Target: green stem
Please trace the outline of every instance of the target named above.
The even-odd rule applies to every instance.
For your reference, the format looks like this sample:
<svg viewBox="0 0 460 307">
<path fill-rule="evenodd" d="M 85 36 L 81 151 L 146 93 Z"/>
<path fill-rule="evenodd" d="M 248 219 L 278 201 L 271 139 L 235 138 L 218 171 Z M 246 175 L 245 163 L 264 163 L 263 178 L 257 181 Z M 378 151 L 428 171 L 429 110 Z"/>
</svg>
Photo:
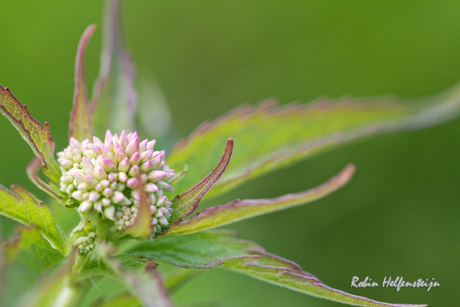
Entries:
<svg viewBox="0 0 460 307">
<path fill-rule="evenodd" d="M 75 307 L 79 306 L 84 298 L 86 293 L 89 288 L 90 284 L 89 280 L 85 280 L 77 283 L 70 281 L 72 273 L 68 275 L 65 279 L 63 286 L 58 294 L 51 307 Z"/>
</svg>

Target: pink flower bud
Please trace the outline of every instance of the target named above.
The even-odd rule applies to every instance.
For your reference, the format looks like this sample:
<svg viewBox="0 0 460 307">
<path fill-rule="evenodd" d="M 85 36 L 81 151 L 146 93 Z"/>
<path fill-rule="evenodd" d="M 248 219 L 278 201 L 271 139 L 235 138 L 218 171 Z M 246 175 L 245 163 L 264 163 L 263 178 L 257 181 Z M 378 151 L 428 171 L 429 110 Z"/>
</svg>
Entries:
<svg viewBox="0 0 460 307">
<path fill-rule="evenodd" d="M 89 194 L 88 200 L 91 202 L 95 202 L 96 201 L 100 198 L 100 194 L 96 191 L 91 191 Z"/>
<path fill-rule="evenodd" d="M 118 143 L 120 143 L 125 149 L 127 145 L 128 145 L 129 141 L 126 135 L 126 131 L 124 130 L 123 130 L 120 136 Z"/>
<path fill-rule="evenodd" d="M 146 139 L 141 142 L 140 143 L 139 148 L 139 152 L 143 152 L 147 150 L 147 146 L 148 140 Z"/>
<path fill-rule="evenodd" d="M 154 146 L 155 146 L 156 140 L 151 140 L 153 141 L 148 142 L 147 146 L 147 150 L 153 150 Z"/>
<path fill-rule="evenodd" d="M 126 182 L 126 186 L 127 186 L 132 189 L 136 188 L 138 184 L 138 179 L 136 178 L 131 178 Z"/>
<path fill-rule="evenodd" d="M 118 173 L 110 173 L 108 176 L 108 180 L 111 181 L 117 181 L 118 179 Z"/>
<path fill-rule="evenodd" d="M 111 159 L 107 158 L 103 158 L 103 164 L 102 162 L 103 167 L 106 172 L 113 172 L 117 170 L 117 166 L 115 162 Z"/>
<path fill-rule="evenodd" d="M 162 179 L 167 174 L 163 171 L 157 170 L 153 170 L 155 171 L 151 171 L 148 175 L 149 180 L 153 182 L 157 182 L 157 181 Z"/>
<path fill-rule="evenodd" d="M 107 146 L 109 142 L 112 141 L 112 134 L 110 130 L 107 130 L 106 132 L 105 139 L 105 143 Z"/>
<path fill-rule="evenodd" d="M 93 144 L 96 146 L 103 146 L 104 144 L 98 137 L 94 136 L 93 137 Z"/>
<path fill-rule="evenodd" d="M 135 152 L 131 157 L 130 160 L 130 164 L 133 165 L 139 165 L 140 161 L 140 156 L 139 152 Z"/>
<path fill-rule="evenodd" d="M 116 204 L 117 204 L 124 200 L 125 196 L 120 192 L 119 191 L 115 191 L 113 197 L 110 199 Z"/>
<path fill-rule="evenodd" d="M 158 191 L 159 190 L 157 185 L 156 185 L 152 183 L 147 183 L 145 186 L 145 191 L 148 193 L 153 193 Z"/>
<path fill-rule="evenodd" d="M 85 212 L 91 209 L 93 205 L 92 204 L 91 202 L 87 201 L 83 201 L 80 205 L 78 209 L 79 212 Z"/>
<path fill-rule="evenodd" d="M 139 141 L 137 137 L 133 138 L 131 142 L 130 142 L 126 148 L 126 153 L 128 157 L 131 157 L 135 152 L 139 152 Z"/>
<path fill-rule="evenodd" d="M 129 179 L 128 178 L 127 174 L 123 172 L 119 172 L 118 175 L 118 180 L 121 182 L 125 182 Z"/>
<path fill-rule="evenodd" d="M 130 167 L 130 162 L 128 158 L 123 159 L 119 164 L 118 169 L 121 172 L 127 173 Z"/>
<path fill-rule="evenodd" d="M 118 164 L 119 163 L 124 159 L 126 158 L 126 154 L 123 148 L 121 148 L 121 147 L 117 149 L 115 156 L 115 160 Z"/>
<path fill-rule="evenodd" d="M 135 166 L 132 166 L 128 173 L 129 176 L 132 177 L 138 177 L 140 175 L 140 171 L 138 166 L 137 165 L 133 165 Z"/>
</svg>

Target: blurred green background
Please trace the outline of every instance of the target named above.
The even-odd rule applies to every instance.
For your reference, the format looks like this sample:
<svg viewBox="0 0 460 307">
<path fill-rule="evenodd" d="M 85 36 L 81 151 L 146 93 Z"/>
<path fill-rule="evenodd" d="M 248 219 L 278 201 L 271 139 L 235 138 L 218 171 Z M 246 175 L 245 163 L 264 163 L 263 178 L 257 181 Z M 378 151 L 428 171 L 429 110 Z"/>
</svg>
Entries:
<svg viewBox="0 0 460 307">
<path fill-rule="evenodd" d="M 282 104 L 296 100 L 307 102 L 321 96 L 338 97 L 347 94 L 358 96 L 393 94 L 402 97 L 420 96 L 439 92 L 460 80 L 460 3 L 456 1 L 254 1 L 143 1 L 124 1 L 127 44 L 137 64 L 141 99 L 158 103 L 157 83 L 169 107 L 174 124 L 171 128 L 178 137 L 186 136 L 201 122 L 215 118 L 242 103 L 255 103 L 268 97 L 277 97 Z M 349 162 L 354 162 L 358 169 L 356 176 L 347 186 L 330 196 L 309 205 L 244 221 L 226 228 L 236 229 L 243 238 L 257 241 L 269 251 L 294 261 L 328 285 L 349 292 L 392 303 L 428 303 L 432 306 L 455 306 L 459 300 L 459 228 L 460 119 L 427 130 L 389 135 L 351 144 L 256 180 L 203 206 L 221 204 L 234 198 L 266 198 L 304 190 L 325 181 Z M 21 103 L 27 105 L 32 115 L 42 123 L 48 120 L 58 150 L 67 145 L 68 121 L 73 93 L 74 60 L 77 45 L 84 28 L 93 22 L 100 25 L 87 50 L 87 74 L 90 85 L 98 73 L 103 1 L 12 1 L 0 0 L 0 84 L 8 86 Z M 205 303 L 218 303 L 222 306 L 342 306 L 221 270 L 213 270 L 198 277 L 174 296 L 179 306 L 200 306 Z M 0 181 L 2 185 L 21 184 L 45 200 L 45 195 L 29 182 L 24 170 L 34 154 L 3 116 L 0 120 Z M 430 290 L 418 289 L 350 288 L 352 276 L 369 277 L 380 283 L 385 276 L 402 276 L 407 280 L 435 278 L 442 286 Z M 7 280 L 7 284 L 18 284 L 17 293 L 27 291 L 27 283 L 21 279 L 31 273 L 19 271 Z M 5 238 L 14 232 L 15 223 L 1 218 L 1 236 Z M 99 286 L 106 297 L 110 287 L 103 283 Z"/>
</svg>

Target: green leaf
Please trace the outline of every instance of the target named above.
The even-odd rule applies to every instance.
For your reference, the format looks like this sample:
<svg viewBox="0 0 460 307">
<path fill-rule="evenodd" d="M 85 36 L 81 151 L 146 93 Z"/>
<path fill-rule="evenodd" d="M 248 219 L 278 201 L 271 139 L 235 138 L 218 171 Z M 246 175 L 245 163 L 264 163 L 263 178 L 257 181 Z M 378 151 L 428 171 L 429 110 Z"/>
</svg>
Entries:
<svg viewBox="0 0 460 307">
<path fill-rule="evenodd" d="M 52 306 L 73 307 L 79 306 L 89 289 L 92 285 L 88 279 L 81 281 L 76 281 L 74 278 L 72 269 L 74 265 L 76 256 L 76 250 L 74 250 L 64 262 L 64 263 L 51 273 L 47 275 L 37 283 L 33 290 L 28 292 L 25 300 L 24 300 L 17 306 L 26 307 L 48 307 Z"/>
<path fill-rule="evenodd" d="M 57 163 L 53 155 L 54 149 L 54 144 L 49 133 L 50 129 L 49 124 L 46 122 L 44 127 L 36 120 L 29 113 L 26 106 L 21 105 L 15 97 L 13 96 L 8 88 L 3 88 L 0 84 L 0 112 L 9 119 L 13 125 L 32 149 L 34 153 L 41 161 L 45 175 L 55 182 L 59 183 L 61 172 Z"/>
<path fill-rule="evenodd" d="M 228 139 L 223 156 L 213 171 L 191 189 L 184 193 L 175 197 L 172 202 L 171 208 L 175 209 L 173 210 L 171 217 L 172 222 L 180 221 L 194 212 L 198 206 L 199 203 L 204 196 L 219 179 L 226 169 L 232 156 L 233 148 L 233 139 Z"/>
<path fill-rule="evenodd" d="M 27 226 L 36 225 L 38 228 L 41 234 L 52 246 L 63 254 L 67 254 L 67 248 L 63 234 L 57 226 L 55 220 L 46 204 L 36 199 L 35 197 L 22 187 L 14 185 L 10 188 L 15 192 L 10 191 L 4 187 L 0 185 L 0 214 L 13 219 Z"/>
<path fill-rule="evenodd" d="M 49 242 L 44 239 L 40 233 L 37 226 L 33 225 L 32 227 L 21 227 L 18 229 L 18 233 L 16 237 L 5 244 L 6 260 L 7 263 L 20 263 L 24 265 L 28 268 L 35 271 L 42 272 L 55 264 L 59 261 L 64 258 L 63 254 L 52 247 Z"/>
<path fill-rule="evenodd" d="M 169 297 L 164 287 L 160 276 L 156 269 L 157 265 L 153 260 L 149 260 L 144 267 L 144 269 L 138 270 L 128 270 L 125 268 L 120 260 L 111 256 L 115 251 L 112 247 L 106 244 L 100 243 L 95 250 L 90 253 L 98 257 L 99 267 L 103 267 L 106 272 L 110 272 L 110 276 L 118 280 L 127 286 L 130 291 L 141 301 L 144 307 L 172 307 Z M 92 269 L 85 265 L 85 271 L 91 276 Z"/>
<path fill-rule="evenodd" d="M 248 241 L 235 239 L 235 233 L 227 231 L 210 231 L 181 236 L 169 236 L 156 238 L 152 241 L 144 241 L 139 243 L 125 251 L 125 253 L 135 255 L 166 261 L 177 266 L 186 268 L 190 267 L 197 268 L 210 268 L 215 267 L 223 263 L 223 259 L 236 256 L 244 255 L 248 255 L 248 250 L 255 251 L 263 251 L 263 248 L 255 243 Z"/>
<path fill-rule="evenodd" d="M 73 137 L 81 142 L 85 139 L 91 139 L 94 134 L 91 121 L 91 115 L 88 104 L 86 80 L 85 73 L 85 51 L 88 43 L 95 29 L 95 25 L 88 26 L 83 34 L 79 43 L 76 60 L 75 69 L 75 79 L 74 102 L 73 108 L 71 113 L 69 131 L 69 137 Z"/>
<path fill-rule="evenodd" d="M 182 236 L 160 237 L 151 242 L 142 242 L 125 252 L 166 261 L 181 267 L 208 268 L 218 267 L 234 271 L 271 283 L 304 293 L 343 303 L 360 306 L 370 306 L 375 307 L 380 306 L 393 307 L 428 306 L 424 305 L 392 304 L 379 302 L 331 288 L 325 285 L 312 275 L 303 271 L 296 263 L 268 253 L 261 247 L 253 242 L 235 239 L 233 233 L 216 231 L 198 233 Z"/>
<path fill-rule="evenodd" d="M 104 35 L 103 48 L 101 56 L 101 63 L 99 75 L 94 87 L 91 107 L 93 114 L 93 124 L 97 135 L 104 136 L 106 129 L 121 132 L 122 130 L 131 131 L 135 131 L 134 121 L 136 109 L 137 94 L 134 87 L 135 68 L 131 58 L 125 47 L 121 22 L 120 0 L 112 0 L 107 2 L 106 14 L 104 25 Z"/>
<path fill-rule="evenodd" d="M 277 107 L 275 102 L 271 101 L 264 102 L 254 107 L 244 106 L 238 108 L 218 119 L 202 125 L 188 137 L 177 144 L 168 159 L 168 165 L 174 169 L 182 169 L 184 165 L 188 165 L 188 173 L 175 187 L 177 194 L 190 189 L 197 180 L 206 174 L 206 170 L 218 160 L 218 150 L 229 137 L 234 139 L 236 147 L 231 164 L 226 173 L 207 196 L 216 195 L 233 188 L 248 180 L 279 168 L 285 167 L 305 158 L 335 147 L 340 144 L 370 136 L 402 130 L 418 129 L 434 125 L 457 116 L 460 110 L 460 86 L 456 84 L 454 88 L 433 97 L 419 99 L 411 101 L 386 97 L 379 98 L 324 100 L 303 105 L 293 104 Z"/>
<path fill-rule="evenodd" d="M 243 200 L 235 200 L 226 205 L 211 207 L 200 212 L 194 217 L 186 221 L 177 224 L 173 224 L 170 229 L 165 235 L 181 235 L 200 231 L 213 228 L 231 223 L 263 214 L 281 210 L 311 202 L 315 200 L 323 197 L 335 191 L 347 183 L 351 178 L 355 169 L 353 165 L 348 165 L 342 172 L 332 178 L 327 182 L 315 188 L 299 193 L 286 195 L 271 199 Z"/>
</svg>

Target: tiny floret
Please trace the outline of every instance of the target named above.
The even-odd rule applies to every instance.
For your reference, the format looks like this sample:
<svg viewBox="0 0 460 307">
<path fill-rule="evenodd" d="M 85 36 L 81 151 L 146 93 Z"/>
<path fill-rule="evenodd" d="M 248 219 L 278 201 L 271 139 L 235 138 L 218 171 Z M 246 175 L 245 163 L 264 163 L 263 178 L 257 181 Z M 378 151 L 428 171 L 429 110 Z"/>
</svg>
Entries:
<svg viewBox="0 0 460 307">
<path fill-rule="evenodd" d="M 174 175 L 174 171 L 167 166 L 164 161 L 165 151 L 154 151 L 155 140 L 151 141 L 145 140 L 140 143 L 136 132 L 127 134 L 124 130 L 120 135 L 112 134 L 108 129 L 104 142 L 95 136 L 92 141 L 86 139 L 80 142 L 71 136 L 69 146 L 57 154 L 62 173 L 60 180 L 60 189 L 79 204 L 78 211 L 83 213 L 88 212 L 100 212 L 104 218 L 114 221 L 117 228 L 123 230 L 134 223 L 139 211 L 140 199 L 137 188 L 141 181 L 144 185 L 151 213 L 151 222 L 154 227 L 154 233 L 161 232 L 162 228 L 168 226 L 172 210 L 171 203 L 163 193 L 163 190 L 173 190 L 169 183 Z"/>
</svg>

